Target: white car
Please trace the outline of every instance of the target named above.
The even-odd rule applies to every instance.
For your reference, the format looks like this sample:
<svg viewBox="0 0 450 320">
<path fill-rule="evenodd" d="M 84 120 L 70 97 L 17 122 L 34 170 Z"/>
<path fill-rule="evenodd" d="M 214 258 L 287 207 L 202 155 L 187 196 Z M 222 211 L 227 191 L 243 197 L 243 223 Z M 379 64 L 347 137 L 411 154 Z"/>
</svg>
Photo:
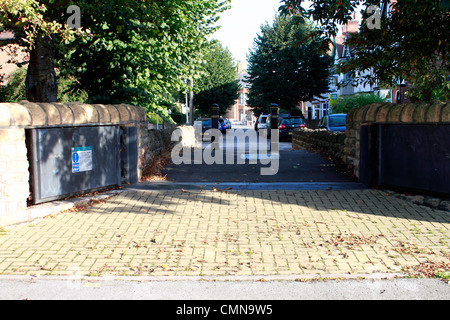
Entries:
<svg viewBox="0 0 450 320">
<path fill-rule="evenodd" d="M 261 115 L 260 115 L 255 124 L 255 130 L 258 131 L 260 129 L 266 129 L 267 123 L 267 121 L 268 115 L 263 115 L 265 114 Z"/>
</svg>

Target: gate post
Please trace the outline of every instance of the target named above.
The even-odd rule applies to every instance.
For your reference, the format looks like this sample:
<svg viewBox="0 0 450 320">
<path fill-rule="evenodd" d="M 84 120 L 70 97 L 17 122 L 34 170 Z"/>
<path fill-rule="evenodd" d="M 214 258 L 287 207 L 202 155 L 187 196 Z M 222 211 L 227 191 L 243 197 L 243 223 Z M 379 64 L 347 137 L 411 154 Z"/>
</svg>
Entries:
<svg viewBox="0 0 450 320">
<path fill-rule="evenodd" d="M 211 108 L 212 127 L 212 129 L 219 129 L 218 125 L 219 119 L 219 108 L 218 104 L 213 104 Z"/>
<path fill-rule="evenodd" d="M 217 104 L 213 104 L 211 108 L 211 116 L 213 133 L 211 138 L 212 148 L 217 148 L 218 146 L 219 141 L 215 141 L 216 139 L 216 134 L 218 137 L 219 127 L 219 105 Z"/>
</svg>

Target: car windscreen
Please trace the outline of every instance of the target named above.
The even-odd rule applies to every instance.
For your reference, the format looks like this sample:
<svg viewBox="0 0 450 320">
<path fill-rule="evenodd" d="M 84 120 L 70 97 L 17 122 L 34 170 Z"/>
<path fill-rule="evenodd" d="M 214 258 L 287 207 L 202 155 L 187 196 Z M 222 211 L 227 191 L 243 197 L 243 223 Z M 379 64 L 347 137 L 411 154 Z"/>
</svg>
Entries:
<svg viewBox="0 0 450 320">
<path fill-rule="evenodd" d="M 260 123 L 266 123 L 267 117 L 261 117 L 260 119 Z"/>
<path fill-rule="evenodd" d="M 205 126 L 212 126 L 212 121 L 210 120 L 202 120 L 202 125 Z"/>
<path fill-rule="evenodd" d="M 294 124 L 303 124 L 303 120 L 300 118 L 291 118 L 291 123 Z"/>
<path fill-rule="evenodd" d="M 303 120 L 300 118 L 286 118 L 281 120 L 281 124 L 288 125 L 294 125 L 303 124 Z"/>
<path fill-rule="evenodd" d="M 334 117 L 329 117 L 329 127 L 341 127 L 346 125 L 346 116 L 332 116 Z"/>
</svg>

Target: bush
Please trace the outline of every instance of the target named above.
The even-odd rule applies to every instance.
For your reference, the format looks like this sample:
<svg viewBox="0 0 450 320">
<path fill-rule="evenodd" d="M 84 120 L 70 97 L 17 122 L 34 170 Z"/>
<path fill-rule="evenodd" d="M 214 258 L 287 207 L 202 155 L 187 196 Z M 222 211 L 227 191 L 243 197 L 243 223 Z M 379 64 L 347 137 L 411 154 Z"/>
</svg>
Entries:
<svg viewBox="0 0 450 320">
<path fill-rule="evenodd" d="M 377 95 L 372 93 L 370 94 L 356 93 L 356 94 L 346 97 L 341 98 L 336 101 L 331 102 L 332 113 L 336 114 L 337 113 L 348 113 L 350 109 L 357 107 L 362 107 L 373 103 L 386 102 L 388 101 L 382 98 Z"/>
<path fill-rule="evenodd" d="M 25 80 L 27 71 L 27 67 L 22 67 L 13 73 L 9 78 L 8 83 L 4 86 L 0 86 L 0 102 L 18 102 L 26 99 Z"/>
</svg>

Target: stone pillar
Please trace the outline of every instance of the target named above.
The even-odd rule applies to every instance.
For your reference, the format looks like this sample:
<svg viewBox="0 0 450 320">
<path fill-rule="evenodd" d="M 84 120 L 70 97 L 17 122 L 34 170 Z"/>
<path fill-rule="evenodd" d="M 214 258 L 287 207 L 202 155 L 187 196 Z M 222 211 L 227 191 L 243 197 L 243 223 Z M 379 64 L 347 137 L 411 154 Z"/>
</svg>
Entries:
<svg viewBox="0 0 450 320">
<path fill-rule="evenodd" d="M 27 158 L 27 149 L 25 143 L 25 129 L 0 129 L 0 226 L 11 224 L 17 221 L 25 221 L 28 219 L 27 214 L 27 199 L 29 195 L 29 174 L 28 170 L 29 166 Z"/>
</svg>

